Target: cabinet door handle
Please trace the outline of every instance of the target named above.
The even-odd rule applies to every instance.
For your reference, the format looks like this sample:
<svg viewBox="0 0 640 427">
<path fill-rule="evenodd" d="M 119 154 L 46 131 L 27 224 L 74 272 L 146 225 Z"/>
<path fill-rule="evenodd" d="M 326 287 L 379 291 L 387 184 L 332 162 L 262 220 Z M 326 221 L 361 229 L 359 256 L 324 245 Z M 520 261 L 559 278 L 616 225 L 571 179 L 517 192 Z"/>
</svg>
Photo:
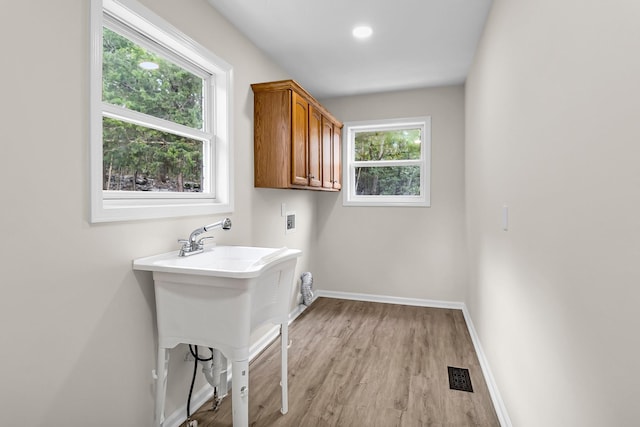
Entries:
<svg viewBox="0 0 640 427">
<path fill-rule="evenodd" d="M 316 177 L 314 175 L 310 174 L 308 176 L 309 179 L 313 179 Z"/>
</svg>

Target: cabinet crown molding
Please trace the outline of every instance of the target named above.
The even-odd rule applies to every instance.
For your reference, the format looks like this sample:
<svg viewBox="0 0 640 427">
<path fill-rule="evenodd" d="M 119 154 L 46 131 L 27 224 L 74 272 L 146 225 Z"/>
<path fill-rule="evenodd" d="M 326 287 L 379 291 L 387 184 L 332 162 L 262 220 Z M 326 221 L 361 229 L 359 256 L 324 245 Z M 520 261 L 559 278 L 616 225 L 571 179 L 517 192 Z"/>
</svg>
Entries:
<svg viewBox="0 0 640 427">
<path fill-rule="evenodd" d="M 328 110 L 298 83 L 294 80 L 290 79 L 288 80 L 284 80 L 269 82 L 251 84 L 251 87 L 254 93 L 261 92 L 291 90 L 306 98 L 309 103 L 311 104 L 325 116 L 338 125 L 339 129 L 343 127 L 343 123 L 331 114 Z"/>
</svg>

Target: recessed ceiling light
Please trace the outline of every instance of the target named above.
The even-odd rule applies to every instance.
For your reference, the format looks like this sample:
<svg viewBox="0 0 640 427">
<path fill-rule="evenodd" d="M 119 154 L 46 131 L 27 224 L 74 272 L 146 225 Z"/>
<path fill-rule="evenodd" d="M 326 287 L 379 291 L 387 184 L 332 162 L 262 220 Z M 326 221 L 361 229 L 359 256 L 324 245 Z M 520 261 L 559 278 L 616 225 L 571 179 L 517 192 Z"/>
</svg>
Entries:
<svg viewBox="0 0 640 427">
<path fill-rule="evenodd" d="M 154 70 L 159 68 L 159 66 L 157 63 L 153 62 L 146 61 L 144 62 L 139 63 L 139 67 L 140 67 L 147 70 Z"/>
<path fill-rule="evenodd" d="M 373 32 L 372 28 L 368 26 L 359 26 L 354 28 L 352 32 L 353 36 L 359 39 L 363 39 L 367 38 L 371 36 Z"/>
</svg>

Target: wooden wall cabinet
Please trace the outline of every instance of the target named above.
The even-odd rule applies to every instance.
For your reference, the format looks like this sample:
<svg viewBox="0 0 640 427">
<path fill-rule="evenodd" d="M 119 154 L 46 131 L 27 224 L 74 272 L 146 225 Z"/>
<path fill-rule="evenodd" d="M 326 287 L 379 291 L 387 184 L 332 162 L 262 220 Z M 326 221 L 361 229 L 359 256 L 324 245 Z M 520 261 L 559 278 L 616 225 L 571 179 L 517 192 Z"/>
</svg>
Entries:
<svg viewBox="0 0 640 427">
<path fill-rule="evenodd" d="M 293 80 L 251 84 L 254 96 L 254 187 L 306 189 L 325 191 L 339 191 L 341 187 L 341 135 L 342 123 L 334 117 L 306 91 Z"/>
</svg>

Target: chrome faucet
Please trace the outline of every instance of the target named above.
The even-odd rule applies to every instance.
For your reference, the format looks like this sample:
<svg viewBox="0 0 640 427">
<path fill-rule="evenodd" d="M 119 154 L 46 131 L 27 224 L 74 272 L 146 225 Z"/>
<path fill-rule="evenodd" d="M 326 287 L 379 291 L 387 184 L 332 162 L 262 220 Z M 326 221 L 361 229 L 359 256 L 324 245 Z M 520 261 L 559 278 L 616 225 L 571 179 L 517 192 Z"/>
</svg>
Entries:
<svg viewBox="0 0 640 427">
<path fill-rule="evenodd" d="M 190 256 L 202 252 L 204 249 L 204 240 L 213 239 L 213 236 L 198 237 L 202 234 L 213 229 L 221 228 L 224 230 L 229 230 L 232 224 L 230 218 L 226 218 L 222 220 L 196 229 L 192 231 L 188 239 L 181 239 L 177 242 L 182 244 L 179 254 L 179 256 Z"/>
</svg>

